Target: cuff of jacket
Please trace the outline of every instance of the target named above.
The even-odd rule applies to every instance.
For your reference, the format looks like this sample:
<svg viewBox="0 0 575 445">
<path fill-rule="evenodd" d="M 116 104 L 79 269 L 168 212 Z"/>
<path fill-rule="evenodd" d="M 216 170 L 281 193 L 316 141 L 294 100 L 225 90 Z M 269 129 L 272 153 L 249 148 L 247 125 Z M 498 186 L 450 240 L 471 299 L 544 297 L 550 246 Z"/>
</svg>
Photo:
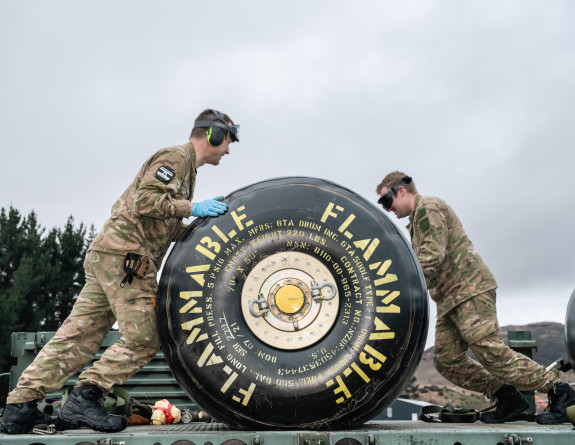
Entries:
<svg viewBox="0 0 575 445">
<path fill-rule="evenodd" d="M 190 201 L 184 200 L 179 200 L 174 203 L 176 208 L 176 216 L 180 218 L 188 218 L 192 216 L 192 206 Z"/>
</svg>

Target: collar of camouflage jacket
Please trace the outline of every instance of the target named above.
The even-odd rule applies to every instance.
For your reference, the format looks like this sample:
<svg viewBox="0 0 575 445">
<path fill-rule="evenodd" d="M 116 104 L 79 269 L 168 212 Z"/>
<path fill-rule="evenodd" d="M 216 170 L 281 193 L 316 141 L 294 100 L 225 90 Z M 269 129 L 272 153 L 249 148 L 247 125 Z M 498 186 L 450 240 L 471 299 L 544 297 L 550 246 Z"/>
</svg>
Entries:
<svg viewBox="0 0 575 445">
<path fill-rule="evenodd" d="M 412 232 L 411 230 L 413 223 L 414 218 L 420 201 L 422 196 L 418 193 L 416 196 L 414 203 L 414 208 L 412 212 L 409 216 L 409 222 L 406 228 L 409 232 L 412 237 Z"/>
<path fill-rule="evenodd" d="M 184 145 L 190 152 L 192 160 L 192 166 L 193 170 L 197 173 L 196 159 L 196 153 L 195 148 L 190 140 L 188 143 L 184 144 Z"/>
</svg>

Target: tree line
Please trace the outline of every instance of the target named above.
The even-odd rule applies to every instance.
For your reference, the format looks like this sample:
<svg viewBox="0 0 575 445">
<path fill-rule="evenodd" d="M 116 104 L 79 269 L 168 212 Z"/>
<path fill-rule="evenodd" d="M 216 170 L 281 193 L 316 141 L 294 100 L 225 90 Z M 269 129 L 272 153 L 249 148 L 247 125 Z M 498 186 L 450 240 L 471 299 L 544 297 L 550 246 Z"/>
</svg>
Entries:
<svg viewBox="0 0 575 445">
<path fill-rule="evenodd" d="M 88 230 L 83 223 L 76 225 L 73 217 L 69 216 L 64 227 L 47 230 L 38 223 L 37 215 L 33 211 L 25 217 L 12 206 L 8 209 L 1 208 L 0 216 L 0 372 L 8 372 L 11 364 L 11 332 L 55 331 L 71 311 L 73 304 L 84 284 L 85 276 L 83 266 L 83 260 L 87 249 L 95 234 L 93 225 Z"/>
</svg>

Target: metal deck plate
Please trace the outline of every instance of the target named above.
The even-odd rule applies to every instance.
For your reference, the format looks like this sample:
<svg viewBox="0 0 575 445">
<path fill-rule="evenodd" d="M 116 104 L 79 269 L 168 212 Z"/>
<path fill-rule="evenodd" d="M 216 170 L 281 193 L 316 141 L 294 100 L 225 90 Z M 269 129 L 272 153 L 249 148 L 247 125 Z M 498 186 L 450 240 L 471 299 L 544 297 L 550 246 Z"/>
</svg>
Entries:
<svg viewBox="0 0 575 445">
<path fill-rule="evenodd" d="M 233 430 L 220 423 L 197 423 L 155 426 L 131 426 L 120 433 L 110 434 L 94 432 L 88 429 L 72 430 L 53 435 L 41 435 L 31 434 L 16 436 L 0 435 L 0 445 L 29 445 L 33 444 L 84 445 L 256 445 L 418 445 L 426 444 L 443 445 L 463 445 L 534 444 L 570 445 L 575 443 L 575 428 L 569 424 L 545 426 L 529 422 L 516 422 L 499 425 L 488 425 L 478 422 L 471 424 L 446 424 L 405 421 L 372 421 L 357 429 L 337 431 L 247 431 Z"/>
</svg>

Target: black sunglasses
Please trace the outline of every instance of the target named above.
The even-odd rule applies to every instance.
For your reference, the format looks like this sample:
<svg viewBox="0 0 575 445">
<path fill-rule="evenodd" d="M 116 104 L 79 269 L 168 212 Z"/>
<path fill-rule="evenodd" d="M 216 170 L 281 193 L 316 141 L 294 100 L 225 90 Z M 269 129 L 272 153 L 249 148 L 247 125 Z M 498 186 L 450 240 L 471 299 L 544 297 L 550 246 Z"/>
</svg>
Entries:
<svg viewBox="0 0 575 445">
<path fill-rule="evenodd" d="M 234 125 L 228 126 L 230 133 L 230 134 L 232 141 L 237 142 L 239 141 L 239 123 L 238 125 Z"/>
<path fill-rule="evenodd" d="M 402 178 L 401 182 L 392 187 L 386 194 L 382 196 L 378 199 L 378 203 L 382 205 L 383 208 L 387 211 L 390 209 L 393 203 L 393 196 L 397 191 L 399 187 L 405 184 L 408 184 L 412 182 L 412 177 L 406 176 Z"/>
</svg>

